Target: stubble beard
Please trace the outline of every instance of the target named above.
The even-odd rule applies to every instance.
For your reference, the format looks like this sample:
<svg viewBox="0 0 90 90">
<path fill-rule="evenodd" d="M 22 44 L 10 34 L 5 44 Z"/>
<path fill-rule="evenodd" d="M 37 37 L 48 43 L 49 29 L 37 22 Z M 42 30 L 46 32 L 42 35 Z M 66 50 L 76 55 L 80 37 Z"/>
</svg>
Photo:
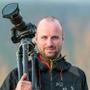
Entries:
<svg viewBox="0 0 90 90">
<path fill-rule="evenodd" d="M 55 51 L 53 55 L 50 56 L 45 53 L 45 51 L 39 50 L 39 51 L 45 61 L 46 60 L 55 59 L 59 56 L 60 56 L 62 48 L 61 46 L 59 49 L 58 47 L 58 51 Z"/>
</svg>

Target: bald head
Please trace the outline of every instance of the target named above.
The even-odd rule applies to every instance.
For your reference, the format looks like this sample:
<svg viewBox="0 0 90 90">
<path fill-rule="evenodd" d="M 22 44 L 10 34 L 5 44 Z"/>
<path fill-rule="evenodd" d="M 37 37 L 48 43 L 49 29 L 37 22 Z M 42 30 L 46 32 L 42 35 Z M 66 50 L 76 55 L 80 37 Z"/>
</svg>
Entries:
<svg viewBox="0 0 90 90">
<path fill-rule="evenodd" d="M 58 31 L 59 29 L 62 33 L 62 28 L 61 24 L 57 18 L 50 16 L 46 16 L 48 17 L 44 17 L 37 25 L 37 32 L 42 29 L 40 29 L 42 25 L 42 27 L 45 26 L 47 27 L 48 24 L 51 23 L 58 28 Z"/>
</svg>

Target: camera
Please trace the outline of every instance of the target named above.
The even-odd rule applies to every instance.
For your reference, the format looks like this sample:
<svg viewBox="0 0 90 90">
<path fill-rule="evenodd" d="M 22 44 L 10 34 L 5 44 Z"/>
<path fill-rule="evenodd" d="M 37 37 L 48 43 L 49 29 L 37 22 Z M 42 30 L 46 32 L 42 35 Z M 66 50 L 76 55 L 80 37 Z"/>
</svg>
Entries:
<svg viewBox="0 0 90 90">
<path fill-rule="evenodd" d="M 18 3 L 9 3 L 11 4 L 7 4 L 3 9 L 2 12 L 3 18 L 5 18 L 10 19 L 11 23 L 15 26 L 11 29 L 12 36 L 11 37 L 11 41 L 12 39 L 13 43 L 16 43 L 21 42 L 19 41 L 23 38 L 30 37 L 28 38 L 33 38 L 35 34 L 35 32 L 36 26 L 34 24 L 30 23 L 26 24 L 23 20 L 23 19 L 19 12 L 20 10 L 19 11 L 19 7 Z"/>
</svg>

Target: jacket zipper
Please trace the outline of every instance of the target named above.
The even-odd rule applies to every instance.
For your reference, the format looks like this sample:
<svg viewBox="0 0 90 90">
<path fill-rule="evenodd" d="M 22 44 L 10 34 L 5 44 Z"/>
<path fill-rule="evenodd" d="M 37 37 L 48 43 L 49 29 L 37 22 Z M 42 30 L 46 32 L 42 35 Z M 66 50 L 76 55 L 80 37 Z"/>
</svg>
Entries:
<svg viewBox="0 0 90 90">
<path fill-rule="evenodd" d="M 62 74 L 62 70 L 61 68 L 60 75 L 60 86 L 62 89 L 62 90 L 66 89 L 64 90 L 68 90 L 63 87 L 63 78 Z"/>
<path fill-rule="evenodd" d="M 53 64 L 53 60 L 50 60 L 50 84 L 51 90 L 52 90 L 53 86 L 52 88 L 52 70 Z"/>
</svg>

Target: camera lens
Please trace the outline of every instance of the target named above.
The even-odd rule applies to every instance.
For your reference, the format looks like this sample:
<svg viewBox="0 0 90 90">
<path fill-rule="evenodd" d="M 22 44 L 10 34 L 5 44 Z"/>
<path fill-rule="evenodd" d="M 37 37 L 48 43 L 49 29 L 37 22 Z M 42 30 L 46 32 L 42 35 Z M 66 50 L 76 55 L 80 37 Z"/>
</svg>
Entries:
<svg viewBox="0 0 90 90">
<path fill-rule="evenodd" d="M 26 26 L 24 20 L 23 22 L 21 15 L 20 17 L 19 10 L 18 3 L 12 3 L 7 5 L 3 8 L 2 13 L 3 17 L 6 18 L 11 19 L 9 20 L 13 23 L 11 24 L 14 24 L 16 28 L 20 31 L 21 31 L 25 30 Z"/>
<path fill-rule="evenodd" d="M 2 13 L 3 17 L 6 18 L 10 18 L 11 14 L 12 16 L 17 10 L 19 13 L 18 4 L 16 3 L 12 3 L 7 5 L 3 8 Z"/>
</svg>

